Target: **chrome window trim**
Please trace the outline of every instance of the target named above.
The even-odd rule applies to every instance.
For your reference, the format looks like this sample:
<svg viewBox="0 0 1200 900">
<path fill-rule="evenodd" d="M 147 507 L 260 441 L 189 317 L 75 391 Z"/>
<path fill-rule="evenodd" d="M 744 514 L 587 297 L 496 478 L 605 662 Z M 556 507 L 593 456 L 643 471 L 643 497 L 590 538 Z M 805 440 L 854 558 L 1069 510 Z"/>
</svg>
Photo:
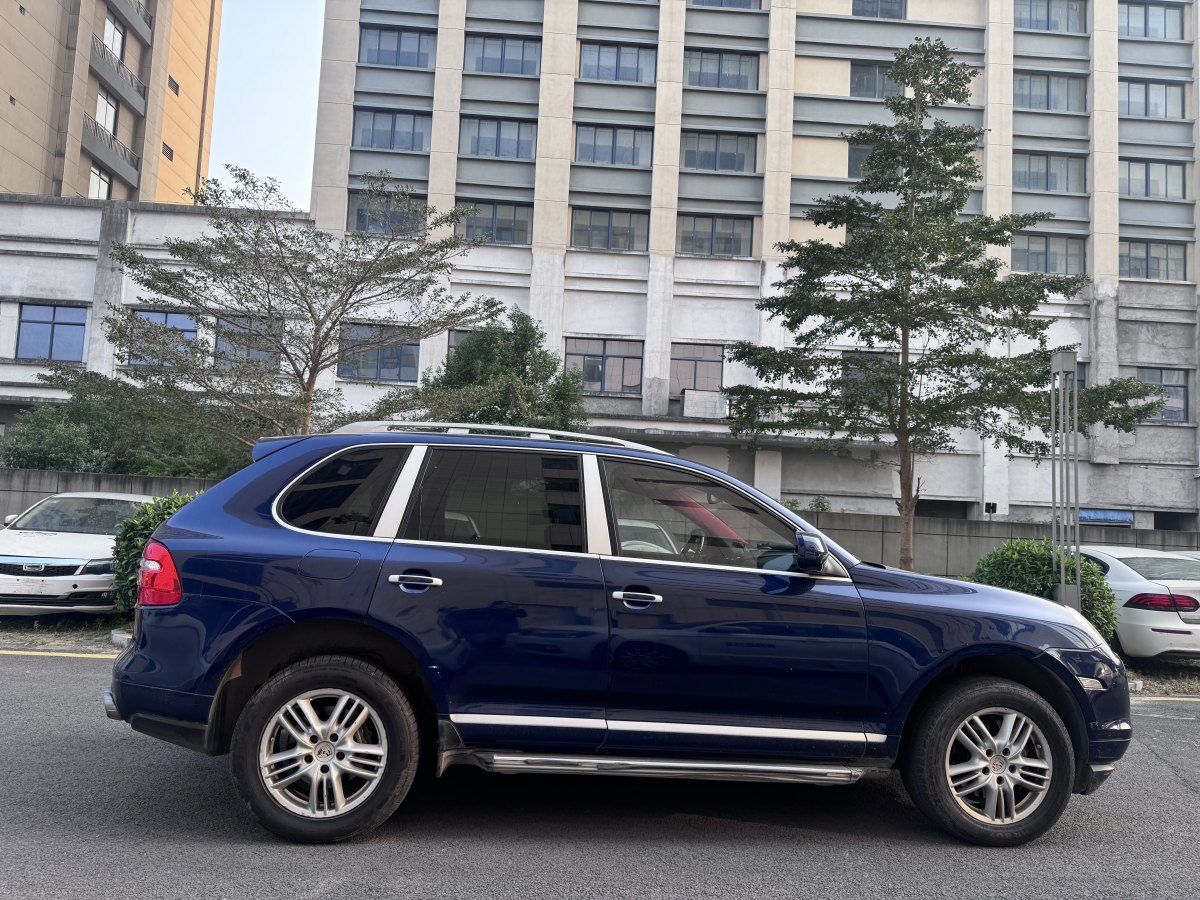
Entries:
<svg viewBox="0 0 1200 900">
<path fill-rule="evenodd" d="M 414 489 L 427 453 L 428 444 L 413 445 L 393 487 L 392 492 L 382 509 L 373 537 L 394 541 L 398 535 Z"/>
<path fill-rule="evenodd" d="M 490 725 L 520 727 L 546 727 L 576 729 L 606 729 L 606 721 L 601 718 L 512 715 L 474 714 L 450 714 L 450 721 L 456 725 Z"/>
<path fill-rule="evenodd" d="M 609 556 L 613 553 L 607 513 L 607 501 L 596 453 L 586 453 L 582 459 L 584 496 L 583 501 L 586 526 L 586 540 L 585 547 L 589 555 Z"/>
<path fill-rule="evenodd" d="M 587 552 L 564 551 L 523 547 L 467 543 L 456 543 L 398 538 L 391 542 L 398 545 L 411 546 L 440 547 L 460 549 L 495 551 L 505 551 L 519 553 L 593 559 L 599 559 L 598 554 Z"/>
<path fill-rule="evenodd" d="M 645 563 L 653 565 L 677 566 L 714 571 L 731 572 L 753 575 L 768 576 L 777 576 L 843 584 L 854 584 L 849 576 L 812 575 L 805 573 L 775 570 L 750 568 L 701 563 L 695 563 L 673 560 L 661 560 L 639 557 L 623 557 L 610 554 L 601 558 L 626 563 Z"/>
</svg>

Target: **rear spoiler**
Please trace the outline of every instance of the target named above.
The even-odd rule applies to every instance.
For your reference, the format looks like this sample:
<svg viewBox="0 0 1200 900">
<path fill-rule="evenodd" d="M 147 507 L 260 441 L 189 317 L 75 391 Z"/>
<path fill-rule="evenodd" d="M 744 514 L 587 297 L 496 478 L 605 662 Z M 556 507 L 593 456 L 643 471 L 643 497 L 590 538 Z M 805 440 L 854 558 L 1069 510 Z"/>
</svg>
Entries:
<svg viewBox="0 0 1200 900">
<path fill-rule="evenodd" d="M 307 434 L 299 436 L 280 436 L 260 438 L 253 447 L 251 453 L 252 461 L 256 462 L 265 457 L 279 450 L 283 449 L 307 438 Z"/>
</svg>

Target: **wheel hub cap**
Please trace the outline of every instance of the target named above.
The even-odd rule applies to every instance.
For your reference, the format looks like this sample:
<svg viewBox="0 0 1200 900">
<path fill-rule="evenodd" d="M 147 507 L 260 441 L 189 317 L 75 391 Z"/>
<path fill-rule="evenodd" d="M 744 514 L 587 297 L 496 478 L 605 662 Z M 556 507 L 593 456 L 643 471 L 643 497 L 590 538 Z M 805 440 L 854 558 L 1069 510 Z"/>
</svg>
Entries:
<svg viewBox="0 0 1200 900">
<path fill-rule="evenodd" d="M 967 717 L 952 734 L 945 755 L 945 775 L 954 799 L 962 810 L 975 819 L 991 825 L 1016 824 L 1029 816 L 1042 804 L 1052 780 L 1053 762 L 1048 743 L 1042 731 L 1030 717 L 1009 708 L 994 707 L 981 710 Z"/>
</svg>

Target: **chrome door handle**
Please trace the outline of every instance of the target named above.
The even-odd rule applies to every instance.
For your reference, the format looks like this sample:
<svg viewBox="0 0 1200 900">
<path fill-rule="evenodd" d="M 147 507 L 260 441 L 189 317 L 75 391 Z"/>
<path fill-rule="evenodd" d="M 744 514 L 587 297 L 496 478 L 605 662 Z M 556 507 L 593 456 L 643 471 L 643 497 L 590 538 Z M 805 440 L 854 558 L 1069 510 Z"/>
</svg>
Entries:
<svg viewBox="0 0 1200 900">
<path fill-rule="evenodd" d="M 625 591 L 616 591 L 612 593 L 612 598 L 630 604 L 654 604 L 663 602 L 663 597 L 660 595 L 648 593 Z"/>
<path fill-rule="evenodd" d="M 442 586 L 443 582 L 442 579 L 430 576 L 411 574 L 394 574 L 387 577 L 390 584 L 399 585 L 403 587 L 418 587 L 425 588 Z"/>
</svg>

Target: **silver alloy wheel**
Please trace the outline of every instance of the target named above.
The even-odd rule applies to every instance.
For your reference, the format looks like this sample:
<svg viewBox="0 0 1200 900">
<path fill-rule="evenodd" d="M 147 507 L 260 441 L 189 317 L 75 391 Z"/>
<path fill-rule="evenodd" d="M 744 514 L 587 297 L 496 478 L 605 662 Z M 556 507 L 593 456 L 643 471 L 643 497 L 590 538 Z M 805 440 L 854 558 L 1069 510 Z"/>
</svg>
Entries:
<svg viewBox="0 0 1200 900">
<path fill-rule="evenodd" d="M 1053 775 L 1053 761 L 1049 745 L 1041 729 L 1026 715 L 1004 707 L 990 707 L 968 716 L 955 731 L 946 750 L 945 767 L 947 782 L 958 805 L 973 818 L 991 825 L 1005 825 L 1020 822 L 1032 814 L 1044 800 Z"/>
<path fill-rule="evenodd" d="M 308 818 L 329 818 L 342 815 L 361 805 L 376 789 L 387 762 L 387 736 L 380 717 L 368 703 L 355 694 L 339 689 L 321 689 L 301 694 L 281 706 L 267 723 L 260 740 L 259 763 L 261 776 L 270 796 L 289 811 Z"/>
</svg>

